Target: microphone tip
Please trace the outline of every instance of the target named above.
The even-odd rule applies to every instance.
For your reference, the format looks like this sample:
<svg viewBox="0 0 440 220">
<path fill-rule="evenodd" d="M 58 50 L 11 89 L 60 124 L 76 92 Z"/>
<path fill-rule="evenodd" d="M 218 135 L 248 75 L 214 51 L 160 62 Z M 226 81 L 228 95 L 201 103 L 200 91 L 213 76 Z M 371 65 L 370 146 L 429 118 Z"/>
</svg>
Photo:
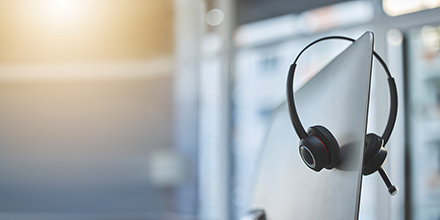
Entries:
<svg viewBox="0 0 440 220">
<path fill-rule="evenodd" d="M 398 191 L 398 188 L 396 186 L 392 185 L 393 186 L 390 186 L 388 190 L 391 195 L 395 195 Z"/>
</svg>

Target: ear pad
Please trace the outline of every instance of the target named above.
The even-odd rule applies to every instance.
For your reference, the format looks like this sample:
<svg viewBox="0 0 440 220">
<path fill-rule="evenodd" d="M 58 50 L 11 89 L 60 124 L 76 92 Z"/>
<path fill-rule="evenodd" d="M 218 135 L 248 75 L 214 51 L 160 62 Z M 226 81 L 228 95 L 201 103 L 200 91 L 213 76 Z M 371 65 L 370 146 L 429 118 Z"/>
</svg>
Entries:
<svg viewBox="0 0 440 220">
<path fill-rule="evenodd" d="M 370 164 L 375 157 L 377 155 L 383 144 L 383 139 L 377 135 L 372 133 L 368 133 L 366 137 L 366 144 L 364 152 L 364 164 L 366 165 Z"/>
<path fill-rule="evenodd" d="M 327 150 L 329 157 L 329 164 L 324 168 L 330 169 L 334 168 L 338 163 L 339 162 L 340 154 L 340 149 L 335 137 L 333 136 L 329 130 L 322 126 L 318 125 L 310 127 L 307 131 L 308 135 L 313 135 L 317 137 L 325 146 Z"/>
<path fill-rule="evenodd" d="M 368 175 L 373 173 L 379 169 L 381 167 L 385 160 L 387 155 L 387 151 L 383 146 L 383 139 L 379 136 L 371 133 L 366 135 L 366 144 L 364 154 L 363 171 L 363 175 Z"/>
</svg>

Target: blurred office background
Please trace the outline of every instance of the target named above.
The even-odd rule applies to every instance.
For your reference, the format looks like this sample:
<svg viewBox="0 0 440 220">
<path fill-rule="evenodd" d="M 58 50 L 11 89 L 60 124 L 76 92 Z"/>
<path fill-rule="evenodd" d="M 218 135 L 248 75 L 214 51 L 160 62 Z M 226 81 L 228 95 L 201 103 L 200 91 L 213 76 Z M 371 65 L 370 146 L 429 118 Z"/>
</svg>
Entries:
<svg viewBox="0 0 440 220">
<path fill-rule="evenodd" d="M 440 219 L 440 0 L 317 0 L 313 1 L 281 0 L 0 0 L 0 219 L 145 219 L 238 220 L 247 210 L 252 197 L 252 181 L 271 120 L 271 114 L 285 99 L 285 81 L 289 65 L 304 46 L 315 39 L 329 35 L 342 35 L 356 38 L 369 29 L 375 33 L 375 49 L 387 62 L 396 80 L 399 93 L 399 111 L 396 126 L 387 147 L 389 154 L 385 167 L 400 192 L 391 198 L 378 174 L 363 177 L 359 219 L 367 220 L 386 219 Z M 324 65 L 348 46 L 348 42 L 330 41 L 319 44 L 305 53 L 299 62 L 296 88 L 307 81 Z M 388 116 L 388 90 L 384 71 L 374 62 L 368 131 L 382 132 Z"/>
</svg>

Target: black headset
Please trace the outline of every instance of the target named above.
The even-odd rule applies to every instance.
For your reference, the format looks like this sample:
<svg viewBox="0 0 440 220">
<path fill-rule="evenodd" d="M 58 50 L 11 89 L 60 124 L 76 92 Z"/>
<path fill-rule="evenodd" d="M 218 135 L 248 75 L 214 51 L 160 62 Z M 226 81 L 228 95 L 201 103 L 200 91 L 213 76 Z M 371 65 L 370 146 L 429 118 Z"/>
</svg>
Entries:
<svg viewBox="0 0 440 220">
<path fill-rule="evenodd" d="M 324 168 L 328 169 L 332 169 L 338 164 L 340 156 L 340 149 L 337 141 L 330 131 L 323 126 L 317 125 L 310 127 L 306 132 L 298 116 L 294 101 L 293 86 L 294 75 L 298 59 L 304 51 L 313 45 L 321 41 L 332 39 L 339 39 L 354 42 L 355 40 L 347 37 L 339 36 L 330 36 L 316 40 L 305 47 L 298 55 L 293 63 L 290 67 L 287 80 L 287 102 L 291 121 L 296 132 L 300 140 L 299 145 L 299 149 L 300 155 L 305 164 L 314 171 L 318 172 Z M 388 81 L 390 94 L 390 110 L 387 124 L 384 132 L 381 137 L 372 133 L 366 134 L 366 143 L 364 151 L 364 156 L 362 174 L 369 175 L 378 170 L 387 187 L 390 194 L 393 195 L 397 193 L 398 189 L 392 184 L 382 166 L 387 156 L 387 151 L 384 146 L 388 141 L 393 129 L 396 120 L 397 110 L 397 93 L 395 81 L 383 59 L 373 50 L 373 54 L 384 68 L 388 77 Z"/>
</svg>

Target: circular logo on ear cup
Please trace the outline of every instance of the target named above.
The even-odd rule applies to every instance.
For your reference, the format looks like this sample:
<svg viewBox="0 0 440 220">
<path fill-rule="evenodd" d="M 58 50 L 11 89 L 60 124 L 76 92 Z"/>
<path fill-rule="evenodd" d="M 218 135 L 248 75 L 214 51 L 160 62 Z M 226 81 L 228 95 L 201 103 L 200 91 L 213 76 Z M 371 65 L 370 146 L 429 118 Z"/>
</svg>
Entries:
<svg viewBox="0 0 440 220">
<path fill-rule="evenodd" d="M 306 165 L 310 167 L 310 168 L 314 168 L 316 166 L 315 159 L 312 153 L 308 148 L 304 146 L 300 146 L 300 151 L 301 157 Z"/>
<path fill-rule="evenodd" d="M 310 136 L 309 136 L 304 139 L 300 140 L 299 146 L 299 150 L 300 156 L 303 161 L 308 167 L 317 172 L 318 172 L 323 169 L 323 168 L 329 164 L 329 157 L 324 145 L 323 144 L 316 136 L 312 135 Z"/>
</svg>

